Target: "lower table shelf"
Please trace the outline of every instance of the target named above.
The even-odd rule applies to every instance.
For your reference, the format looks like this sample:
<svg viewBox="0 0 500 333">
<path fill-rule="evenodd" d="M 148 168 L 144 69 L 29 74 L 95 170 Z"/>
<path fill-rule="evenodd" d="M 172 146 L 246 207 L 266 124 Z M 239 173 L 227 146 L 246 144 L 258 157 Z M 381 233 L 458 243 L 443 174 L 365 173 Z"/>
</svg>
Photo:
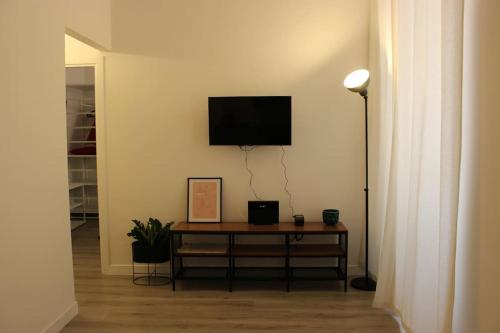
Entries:
<svg viewBox="0 0 500 333">
<path fill-rule="evenodd" d="M 293 280 L 346 280 L 347 277 L 340 266 L 335 267 L 291 267 L 291 277 L 289 277 Z M 314 274 L 310 273 L 314 270 Z"/>
<path fill-rule="evenodd" d="M 242 266 L 232 268 L 232 277 L 234 281 L 250 281 L 283 280 L 287 280 L 286 267 L 256 267 Z M 340 267 L 329 267 L 326 266 L 322 267 L 289 267 L 290 279 L 295 281 L 316 280 L 345 280 L 345 275 Z M 226 280 L 229 274 L 227 266 L 184 266 L 176 272 L 176 279 L 193 280 Z"/>
<path fill-rule="evenodd" d="M 226 280 L 228 277 L 228 267 L 197 266 L 192 266 L 186 267 L 184 266 L 177 271 L 175 275 L 175 279 L 194 280 Z"/>
<path fill-rule="evenodd" d="M 345 257 L 346 253 L 343 249 L 340 244 L 295 244 L 290 246 L 290 256 L 293 257 Z"/>
<path fill-rule="evenodd" d="M 286 245 L 264 244 L 234 244 L 231 249 L 231 255 L 234 257 L 286 257 Z"/>
</svg>

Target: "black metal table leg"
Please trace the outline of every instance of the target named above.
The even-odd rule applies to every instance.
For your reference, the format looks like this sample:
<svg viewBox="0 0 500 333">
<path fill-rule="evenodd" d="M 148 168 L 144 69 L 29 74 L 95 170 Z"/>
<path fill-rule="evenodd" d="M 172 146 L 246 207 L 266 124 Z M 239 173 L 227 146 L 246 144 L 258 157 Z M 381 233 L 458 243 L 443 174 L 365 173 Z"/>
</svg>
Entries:
<svg viewBox="0 0 500 333">
<path fill-rule="evenodd" d="M 182 273 L 184 271 L 183 258 L 182 256 L 179 256 L 179 268 Z M 179 247 L 181 247 L 183 243 L 183 235 L 181 232 L 178 236 L 179 240 Z"/>
<path fill-rule="evenodd" d="M 344 241 L 345 247 L 345 265 L 344 269 L 345 273 L 344 288 L 344 292 L 347 292 L 348 280 L 348 234 L 346 233 L 341 236 L 342 237 L 344 237 L 345 243 Z"/>
<path fill-rule="evenodd" d="M 172 287 L 172 291 L 175 291 L 176 287 L 176 283 L 175 276 L 176 278 L 175 265 L 175 249 L 174 242 L 175 238 L 174 233 L 171 233 L 170 236 L 171 260 L 170 258 L 171 264 L 171 277 Z"/>
<path fill-rule="evenodd" d="M 286 280 L 286 291 L 289 292 L 290 290 L 290 245 L 289 234 L 286 234 L 286 256 L 285 260 Z"/>
<path fill-rule="evenodd" d="M 235 264 L 235 259 L 234 254 L 231 258 L 231 272 L 233 280 L 234 282 L 235 277 L 235 273 L 236 269 Z M 232 233 L 231 238 L 232 246 L 236 245 L 235 244 L 235 235 L 233 234 Z"/>
<path fill-rule="evenodd" d="M 232 240 L 232 235 L 230 234 L 228 234 L 228 241 L 229 245 L 228 252 L 228 268 L 227 273 L 228 271 L 229 292 L 232 292 L 232 278 L 233 280 L 232 273 L 232 245 L 233 247 Z"/>
</svg>

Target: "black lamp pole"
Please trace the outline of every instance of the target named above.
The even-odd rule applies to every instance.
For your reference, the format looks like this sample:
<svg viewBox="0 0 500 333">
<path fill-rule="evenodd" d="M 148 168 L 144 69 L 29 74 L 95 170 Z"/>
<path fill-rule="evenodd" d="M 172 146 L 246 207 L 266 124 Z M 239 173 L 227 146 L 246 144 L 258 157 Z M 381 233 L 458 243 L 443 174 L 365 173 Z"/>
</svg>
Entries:
<svg viewBox="0 0 500 333">
<path fill-rule="evenodd" d="M 365 228 L 366 232 L 365 239 L 365 276 L 361 277 L 355 278 L 351 281 L 351 286 L 356 289 L 368 291 L 376 291 L 376 282 L 369 277 L 368 264 L 369 255 L 368 254 L 369 235 L 368 231 L 369 223 L 369 201 L 368 178 L 368 94 L 366 89 L 362 91 L 361 90 L 360 95 L 364 98 L 365 104 L 365 186 L 364 190 L 365 194 Z"/>
</svg>

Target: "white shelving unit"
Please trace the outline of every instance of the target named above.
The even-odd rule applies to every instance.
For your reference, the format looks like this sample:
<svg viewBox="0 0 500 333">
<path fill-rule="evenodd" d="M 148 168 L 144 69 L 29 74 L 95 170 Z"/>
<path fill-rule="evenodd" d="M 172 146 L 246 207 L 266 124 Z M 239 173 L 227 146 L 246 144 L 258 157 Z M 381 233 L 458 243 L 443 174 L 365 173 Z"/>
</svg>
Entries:
<svg viewBox="0 0 500 333">
<path fill-rule="evenodd" d="M 90 67 L 67 67 L 66 72 L 66 100 L 67 122 L 68 164 L 69 197 L 70 205 L 71 229 L 73 230 L 85 223 L 90 219 L 98 219 L 97 180 L 97 171 L 95 149 L 96 144 L 95 133 L 95 102 L 94 69 Z"/>
</svg>

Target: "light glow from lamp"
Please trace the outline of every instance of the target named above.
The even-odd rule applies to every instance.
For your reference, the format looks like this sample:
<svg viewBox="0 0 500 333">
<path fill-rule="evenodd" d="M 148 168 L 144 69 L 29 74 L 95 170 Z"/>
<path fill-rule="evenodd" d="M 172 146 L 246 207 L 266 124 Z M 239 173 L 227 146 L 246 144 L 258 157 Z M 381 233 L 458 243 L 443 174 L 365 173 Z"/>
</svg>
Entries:
<svg viewBox="0 0 500 333">
<path fill-rule="evenodd" d="M 344 81 L 344 85 L 348 90 L 362 94 L 365 93 L 366 95 L 366 89 L 369 83 L 370 79 L 370 75 L 368 70 L 364 69 L 360 69 L 352 72 L 346 77 Z"/>
</svg>

